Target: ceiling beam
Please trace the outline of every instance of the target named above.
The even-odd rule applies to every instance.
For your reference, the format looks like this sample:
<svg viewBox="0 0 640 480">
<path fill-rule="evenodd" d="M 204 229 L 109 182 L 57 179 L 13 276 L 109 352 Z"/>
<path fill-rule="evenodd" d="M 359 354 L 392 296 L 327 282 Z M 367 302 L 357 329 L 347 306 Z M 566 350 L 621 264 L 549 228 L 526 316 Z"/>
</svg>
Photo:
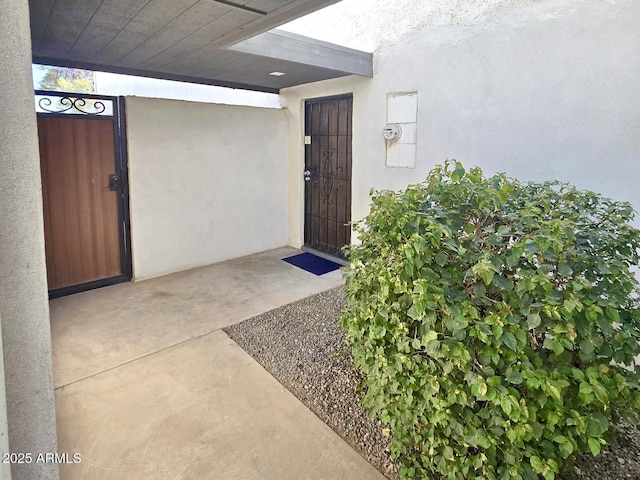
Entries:
<svg viewBox="0 0 640 480">
<path fill-rule="evenodd" d="M 369 77 L 373 77 L 373 61 L 371 53 L 356 50 L 279 30 L 271 30 L 229 47 L 228 50 L 235 51 L 308 65 Z"/>
<path fill-rule="evenodd" d="M 215 2 L 221 4 L 237 9 L 245 11 L 259 15 L 266 16 L 268 13 L 264 11 L 243 5 L 233 2 L 226 0 L 212 0 Z"/>
<path fill-rule="evenodd" d="M 268 15 L 257 19 L 242 26 L 234 31 L 220 37 L 217 43 L 220 48 L 225 48 L 259 34 L 265 32 L 303 16 L 339 2 L 341 0 L 294 0 L 268 13 Z"/>
</svg>

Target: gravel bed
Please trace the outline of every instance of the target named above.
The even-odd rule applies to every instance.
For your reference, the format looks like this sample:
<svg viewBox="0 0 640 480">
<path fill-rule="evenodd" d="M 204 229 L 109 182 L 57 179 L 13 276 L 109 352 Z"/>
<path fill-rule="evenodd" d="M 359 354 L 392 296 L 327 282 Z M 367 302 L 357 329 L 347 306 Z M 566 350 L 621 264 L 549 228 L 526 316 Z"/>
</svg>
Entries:
<svg viewBox="0 0 640 480">
<path fill-rule="evenodd" d="M 564 480 L 614 480 L 625 479 L 640 480 L 640 425 L 624 424 L 615 425 L 616 440 L 602 450 L 598 457 L 587 455 L 577 458 L 575 462 L 575 472 L 564 474 L 560 477 Z"/>
<path fill-rule="evenodd" d="M 355 367 L 338 320 L 339 312 L 346 306 L 342 286 L 271 311 L 224 329 L 224 331 L 289 390 L 374 466 L 391 480 L 398 479 L 398 470 L 389 453 L 389 438 L 383 435 L 381 422 L 371 419 L 360 404 L 361 394 L 357 391 L 361 378 Z M 618 440 L 610 446 L 606 447 L 597 458 L 587 455 L 577 458 L 573 472 L 561 475 L 562 480 L 640 480 L 640 425 L 618 425 L 616 429 Z"/>
<path fill-rule="evenodd" d="M 390 479 L 398 479 L 397 467 L 391 459 L 389 451 L 389 438 L 382 434 L 382 425 L 377 421 L 371 419 L 361 405 L 358 390 L 361 378 L 354 365 L 353 360 L 338 322 L 338 315 L 346 305 L 343 295 L 343 287 L 339 287 L 260 315 L 224 329 L 226 333 L 280 382 L 368 461 Z"/>
</svg>

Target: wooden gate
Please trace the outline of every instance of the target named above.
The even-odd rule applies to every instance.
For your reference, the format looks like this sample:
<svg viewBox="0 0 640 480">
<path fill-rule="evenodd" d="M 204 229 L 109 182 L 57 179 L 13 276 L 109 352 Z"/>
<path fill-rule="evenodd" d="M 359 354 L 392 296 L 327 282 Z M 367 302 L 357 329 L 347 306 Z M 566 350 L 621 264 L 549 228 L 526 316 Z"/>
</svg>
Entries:
<svg viewBox="0 0 640 480">
<path fill-rule="evenodd" d="M 50 296 L 55 297 L 130 280 L 131 274 L 126 156 L 125 152 L 123 99 L 114 97 L 37 91 L 36 96 L 44 214 L 45 244 L 48 284 Z"/>
<path fill-rule="evenodd" d="M 342 256 L 341 248 L 350 243 L 352 154 L 351 150 L 352 128 L 352 96 L 343 96 L 305 101 L 305 218 L 304 237 L 305 245 L 333 255 Z"/>
</svg>

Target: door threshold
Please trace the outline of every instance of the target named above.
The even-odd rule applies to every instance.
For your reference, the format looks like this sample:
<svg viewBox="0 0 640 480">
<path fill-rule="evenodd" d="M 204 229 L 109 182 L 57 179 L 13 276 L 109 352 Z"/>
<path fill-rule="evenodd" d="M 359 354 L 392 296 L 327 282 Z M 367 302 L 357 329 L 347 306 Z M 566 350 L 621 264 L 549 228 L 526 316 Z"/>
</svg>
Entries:
<svg viewBox="0 0 640 480">
<path fill-rule="evenodd" d="M 321 251 L 308 246 L 302 246 L 301 249 L 302 251 L 310 253 L 317 256 L 333 262 L 339 264 L 343 266 L 349 266 L 350 262 L 347 260 Z"/>
<path fill-rule="evenodd" d="M 49 295 L 49 299 L 53 299 L 99 288 L 101 288 L 131 281 L 131 277 L 127 275 L 117 275 L 119 276 L 110 277 L 80 284 L 56 288 L 48 291 Z"/>
</svg>

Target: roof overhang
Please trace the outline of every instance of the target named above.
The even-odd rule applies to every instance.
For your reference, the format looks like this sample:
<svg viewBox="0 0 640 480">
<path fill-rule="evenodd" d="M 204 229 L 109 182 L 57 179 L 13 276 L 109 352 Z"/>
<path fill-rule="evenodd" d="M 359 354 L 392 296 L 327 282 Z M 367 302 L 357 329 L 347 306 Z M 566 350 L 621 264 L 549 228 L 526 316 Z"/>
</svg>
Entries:
<svg viewBox="0 0 640 480">
<path fill-rule="evenodd" d="M 334 3 L 339 0 L 239 0 L 235 2 L 224 0 L 77 0 L 30 0 L 33 63 L 71 67 L 165 79 L 277 93 L 281 88 L 353 74 L 372 76 L 372 54 L 362 52 L 278 30 L 268 31 L 289 21 Z M 283 76 L 273 76 L 271 72 L 284 72 Z"/>
</svg>

